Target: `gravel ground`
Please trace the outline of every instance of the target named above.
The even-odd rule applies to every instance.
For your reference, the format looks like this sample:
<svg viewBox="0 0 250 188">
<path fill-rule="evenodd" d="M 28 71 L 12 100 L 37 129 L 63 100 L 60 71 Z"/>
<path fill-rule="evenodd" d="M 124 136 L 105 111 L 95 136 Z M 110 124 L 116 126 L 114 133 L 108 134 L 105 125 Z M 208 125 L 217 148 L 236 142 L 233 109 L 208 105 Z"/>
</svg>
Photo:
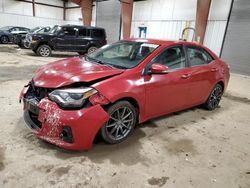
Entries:
<svg viewBox="0 0 250 188">
<path fill-rule="evenodd" d="M 155 119 L 138 126 L 130 137 L 123 143 L 116 145 L 107 145 L 101 142 L 96 143 L 91 151 L 85 152 L 69 152 L 37 139 L 25 126 L 22 116 L 22 106 L 18 102 L 19 93 L 26 81 L 32 77 L 34 70 L 49 62 L 78 55 L 74 53 L 58 53 L 48 58 L 37 57 L 29 50 L 21 50 L 11 45 L 0 45 L 0 104 L 1 108 L 0 119 L 1 130 L 0 135 L 0 187 L 68 187 L 168 187 L 187 188 L 191 187 L 204 188 L 250 188 L 250 83 L 249 77 L 232 74 L 229 86 L 219 108 L 211 112 L 198 108 L 194 108 Z"/>
</svg>

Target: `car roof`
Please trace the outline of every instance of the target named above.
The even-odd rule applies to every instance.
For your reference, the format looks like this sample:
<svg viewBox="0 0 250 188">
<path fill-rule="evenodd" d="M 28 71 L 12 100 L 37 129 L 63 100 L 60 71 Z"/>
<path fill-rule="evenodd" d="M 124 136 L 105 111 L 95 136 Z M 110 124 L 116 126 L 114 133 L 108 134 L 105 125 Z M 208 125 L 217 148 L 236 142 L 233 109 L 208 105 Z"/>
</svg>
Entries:
<svg viewBox="0 0 250 188">
<path fill-rule="evenodd" d="M 190 45 L 194 46 L 199 47 L 206 50 L 206 51 L 210 53 L 209 54 L 213 56 L 213 58 L 217 59 L 218 57 L 217 55 L 208 48 L 201 44 L 197 42 L 193 42 L 181 40 L 167 40 L 159 39 L 143 38 L 130 38 L 123 41 L 130 41 L 141 42 L 153 44 L 164 46 L 177 45 Z"/>
<path fill-rule="evenodd" d="M 127 41 L 134 41 L 139 42 L 150 43 L 160 45 L 169 45 L 180 44 L 193 45 L 203 47 L 202 45 L 196 42 L 193 42 L 181 40 L 168 40 L 160 39 L 144 38 L 129 38 L 131 39 L 127 39 Z"/>
<path fill-rule="evenodd" d="M 77 25 L 65 24 L 67 25 L 62 25 L 59 27 L 80 27 L 90 29 L 100 29 L 104 30 L 104 28 L 91 26 L 87 26 Z"/>
</svg>

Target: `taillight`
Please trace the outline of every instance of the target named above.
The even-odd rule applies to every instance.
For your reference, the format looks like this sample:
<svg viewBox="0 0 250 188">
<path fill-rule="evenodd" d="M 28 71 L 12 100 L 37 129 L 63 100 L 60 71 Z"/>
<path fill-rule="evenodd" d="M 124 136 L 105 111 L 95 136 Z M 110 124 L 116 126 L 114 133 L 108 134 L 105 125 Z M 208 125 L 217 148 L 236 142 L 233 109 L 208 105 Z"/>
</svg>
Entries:
<svg viewBox="0 0 250 188">
<path fill-rule="evenodd" d="M 102 105 L 106 105 L 110 103 L 110 101 L 105 97 L 99 93 L 92 95 L 89 99 L 90 103 L 93 105 L 99 104 Z"/>
</svg>

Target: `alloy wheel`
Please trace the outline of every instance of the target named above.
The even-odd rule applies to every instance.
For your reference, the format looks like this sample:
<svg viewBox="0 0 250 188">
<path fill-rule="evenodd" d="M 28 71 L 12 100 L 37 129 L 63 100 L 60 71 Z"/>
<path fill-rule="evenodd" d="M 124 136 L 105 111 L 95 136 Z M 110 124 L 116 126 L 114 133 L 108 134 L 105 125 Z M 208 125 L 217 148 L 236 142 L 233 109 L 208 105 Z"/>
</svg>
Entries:
<svg viewBox="0 0 250 188">
<path fill-rule="evenodd" d="M 121 107 L 117 109 L 111 114 L 110 113 L 110 118 L 105 127 L 106 127 L 106 131 L 109 137 L 117 141 L 122 139 L 126 137 L 130 132 L 133 126 L 135 119 L 133 111 L 130 108 L 126 107 Z"/>
<path fill-rule="evenodd" d="M 216 86 L 213 90 L 209 98 L 208 103 L 211 109 L 214 109 L 218 106 L 221 99 L 222 93 L 222 87 L 220 85 L 216 85 Z"/>
<path fill-rule="evenodd" d="M 93 46 L 88 49 L 88 54 L 90 54 L 97 50 L 97 49 L 98 48 Z"/>
<path fill-rule="evenodd" d="M 46 47 L 41 47 L 39 51 L 40 55 L 44 57 L 46 57 L 50 55 L 50 49 L 49 49 Z"/>
</svg>

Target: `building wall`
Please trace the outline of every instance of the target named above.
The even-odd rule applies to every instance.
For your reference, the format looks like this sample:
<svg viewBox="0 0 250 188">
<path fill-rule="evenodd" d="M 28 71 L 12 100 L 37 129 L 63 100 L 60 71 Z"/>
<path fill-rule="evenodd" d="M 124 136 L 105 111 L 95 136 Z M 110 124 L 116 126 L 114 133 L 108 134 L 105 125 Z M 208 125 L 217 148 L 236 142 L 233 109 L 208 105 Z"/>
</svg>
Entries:
<svg viewBox="0 0 250 188">
<path fill-rule="evenodd" d="M 197 0 L 190 0 L 186 1 L 182 0 L 150 0 L 144 1 L 135 2 L 134 5 L 133 15 L 132 28 L 131 36 L 135 37 L 139 37 L 139 27 L 147 27 L 147 38 L 155 38 L 164 39 L 177 40 L 181 38 L 182 30 L 186 27 L 190 26 L 195 27 Z M 207 46 L 212 50 L 218 55 L 220 54 L 221 48 L 226 26 L 231 3 L 232 0 L 212 0 L 211 5 L 206 32 L 204 43 Z M 192 40 L 193 31 L 186 32 L 188 40 Z"/>
<path fill-rule="evenodd" d="M 120 20 L 120 16 L 121 6 L 119 1 L 117 0 L 111 0 L 107 1 L 103 1 L 97 2 L 96 21 L 96 26 L 105 28 L 107 37 L 107 42 L 110 43 L 118 41 L 120 37 L 120 27 L 121 25 Z"/>
<path fill-rule="evenodd" d="M 181 38 L 181 33 L 184 28 L 189 26 L 194 27 L 195 25 L 196 12 L 196 8 L 197 0 L 191 0 L 187 1 L 179 0 L 150 0 L 144 1 L 135 2 L 133 11 L 132 28 L 131 36 L 135 37 L 139 37 L 139 27 L 147 27 L 147 31 L 146 38 L 155 38 L 164 39 L 177 40 Z M 191 39 L 193 35 L 193 32 L 187 32 L 188 38 Z"/>
<path fill-rule="evenodd" d="M 23 26 L 31 28 L 37 26 L 43 26 L 61 24 L 82 24 L 82 20 L 78 20 L 83 17 L 82 16 L 80 8 L 76 9 L 67 9 L 66 14 L 66 19 L 68 20 L 63 21 L 63 9 L 61 8 L 52 7 L 41 5 L 35 5 L 36 13 L 36 17 L 33 17 L 32 5 L 31 3 L 21 2 L 13 0 L 0 0 L 0 27 L 10 25 Z M 50 4 L 59 6 L 63 6 L 63 2 L 60 0 L 46 1 L 48 0 L 35 0 L 38 2 Z M 76 6 L 75 4 L 71 4 L 72 6 Z"/>
<path fill-rule="evenodd" d="M 224 36 L 227 23 L 228 16 L 230 11 L 230 8 L 232 0 L 212 0 L 210 10 L 207 26 L 205 37 L 204 44 L 211 49 L 218 55 L 220 55 L 221 50 Z"/>
<path fill-rule="evenodd" d="M 250 60 L 249 62 L 250 56 L 249 50 L 250 48 L 250 39 L 249 35 L 250 31 L 249 32 L 250 26 L 250 1 L 248 0 L 234 0 L 234 1 L 226 35 L 224 45 L 222 52 L 222 59 L 230 65 L 231 69 L 231 71 L 237 73 L 250 76 Z"/>
</svg>

